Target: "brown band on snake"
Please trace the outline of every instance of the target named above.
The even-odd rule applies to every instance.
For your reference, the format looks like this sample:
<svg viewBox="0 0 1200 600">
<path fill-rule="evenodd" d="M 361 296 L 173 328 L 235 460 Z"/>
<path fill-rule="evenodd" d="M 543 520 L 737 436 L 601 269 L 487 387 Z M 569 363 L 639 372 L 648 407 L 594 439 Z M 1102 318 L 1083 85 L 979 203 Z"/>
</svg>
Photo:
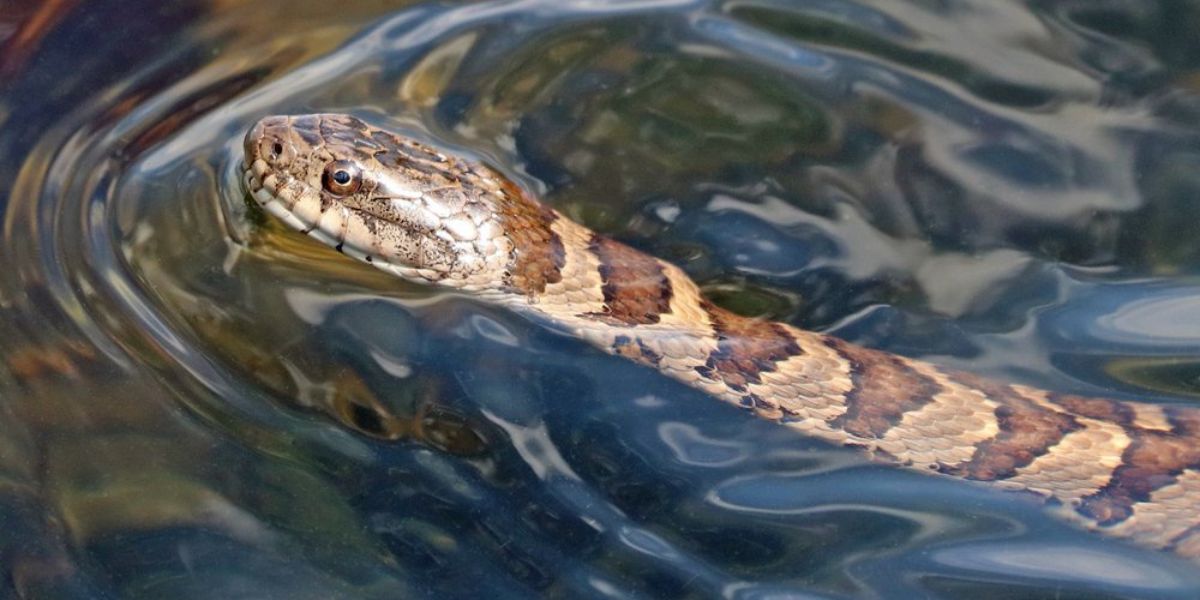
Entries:
<svg viewBox="0 0 1200 600">
<path fill-rule="evenodd" d="M 509 262 L 506 283 L 518 292 L 528 295 L 542 293 L 546 285 L 561 282 L 561 270 L 565 263 L 565 251 L 560 238 L 550 226 L 557 217 L 556 213 L 531 200 L 518 188 L 510 184 L 503 187 L 496 209 L 506 233 L 514 248 Z"/>
<path fill-rule="evenodd" d="M 1067 435 L 1079 429 L 1081 425 L 1070 415 L 1053 411 L 1038 405 L 1024 397 L 1010 386 L 991 381 L 966 373 L 956 372 L 951 376 L 959 383 L 982 391 L 998 405 L 995 411 L 999 432 L 993 439 L 980 443 L 970 461 L 962 465 L 943 468 L 943 472 L 976 480 L 988 481 L 1013 477 L 1019 468 L 1027 466 L 1037 458 L 1046 454 Z"/>
<path fill-rule="evenodd" d="M 670 302 L 673 292 L 671 285 L 663 271 L 661 263 L 625 245 L 603 236 L 594 235 L 589 246 L 599 261 L 599 271 L 603 284 L 602 289 L 605 306 L 602 315 L 628 325 L 651 324 L 660 322 L 660 315 L 670 312 Z"/>
<path fill-rule="evenodd" d="M 444 286 L 502 304 L 721 399 L 830 442 L 864 448 L 872 457 L 935 473 L 1028 491 L 1053 500 L 1060 515 L 1098 530 L 1189 557 L 1200 557 L 1200 409 L 1060 395 L 994 382 L 772 322 L 742 317 L 711 304 L 680 269 L 593 233 L 544 206 L 501 174 L 343 114 L 264 118 L 247 136 L 244 180 L 251 195 L 267 211 L 292 226 L 405 279 Z M 363 181 L 337 182 L 331 161 L 350 161 Z"/>
<path fill-rule="evenodd" d="M 829 424 L 863 438 L 878 439 L 895 426 L 905 414 L 916 410 L 932 400 L 940 388 L 935 381 L 916 372 L 897 356 L 849 344 L 835 338 L 826 338 L 826 343 L 850 363 L 853 387 L 846 397 L 846 412 Z"/>
<path fill-rule="evenodd" d="M 776 370 L 776 363 L 803 353 L 798 344 L 780 325 L 771 322 L 743 317 L 705 301 L 702 305 L 708 313 L 718 344 L 716 350 L 710 354 L 704 366 L 695 369 L 703 375 L 718 378 L 730 388 L 738 392 L 746 392 L 748 383 L 762 383 L 761 374 Z"/>
<path fill-rule="evenodd" d="M 1134 421 L 1134 413 L 1130 406 L 1124 403 L 1109 399 L 1084 397 L 1070 394 L 1048 394 L 1048 400 L 1077 415 L 1116 423 L 1129 427 Z"/>
<path fill-rule="evenodd" d="M 1148 501 L 1152 493 L 1175 482 L 1177 477 L 1187 468 L 1200 469 L 1200 411 L 1188 408 L 1171 411 L 1170 418 L 1175 427 L 1171 432 L 1139 430 L 1131 431 L 1132 442 L 1122 456 L 1122 463 L 1114 472 L 1108 484 L 1096 493 L 1083 499 L 1078 511 L 1082 514 L 1093 519 L 1101 526 L 1110 526 L 1130 518 L 1134 504 Z"/>
</svg>

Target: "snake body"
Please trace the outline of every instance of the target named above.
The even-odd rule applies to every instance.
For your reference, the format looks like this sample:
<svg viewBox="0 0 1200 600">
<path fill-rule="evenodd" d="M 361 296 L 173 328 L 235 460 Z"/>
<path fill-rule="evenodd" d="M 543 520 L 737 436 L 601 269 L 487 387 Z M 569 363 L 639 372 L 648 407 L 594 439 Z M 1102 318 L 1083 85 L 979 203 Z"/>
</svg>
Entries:
<svg viewBox="0 0 1200 600">
<path fill-rule="evenodd" d="M 412 281 L 454 288 L 533 316 L 615 355 L 623 356 L 725 401 L 813 437 L 863 450 L 873 459 L 927 472 L 1033 493 L 1047 499 L 1062 516 L 1088 527 L 1200 561 L 1200 409 L 1069 395 L 1002 383 L 857 345 L 781 323 L 745 318 L 710 303 L 681 269 L 594 232 L 543 205 L 500 173 L 343 114 L 264 117 L 245 136 L 245 186 L 267 212 L 345 253 Z"/>
</svg>

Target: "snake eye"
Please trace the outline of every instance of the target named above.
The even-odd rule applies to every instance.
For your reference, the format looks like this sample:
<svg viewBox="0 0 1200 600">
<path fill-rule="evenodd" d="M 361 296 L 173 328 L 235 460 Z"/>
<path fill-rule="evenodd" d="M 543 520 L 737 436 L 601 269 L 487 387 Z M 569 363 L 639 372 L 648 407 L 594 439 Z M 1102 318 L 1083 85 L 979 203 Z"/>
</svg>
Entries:
<svg viewBox="0 0 1200 600">
<path fill-rule="evenodd" d="M 322 176 L 322 185 L 327 192 L 341 196 L 356 192 L 361 185 L 361 177 L 359 169 L 351 161 L 335 161 L 327 165 Z"/>
</svg>

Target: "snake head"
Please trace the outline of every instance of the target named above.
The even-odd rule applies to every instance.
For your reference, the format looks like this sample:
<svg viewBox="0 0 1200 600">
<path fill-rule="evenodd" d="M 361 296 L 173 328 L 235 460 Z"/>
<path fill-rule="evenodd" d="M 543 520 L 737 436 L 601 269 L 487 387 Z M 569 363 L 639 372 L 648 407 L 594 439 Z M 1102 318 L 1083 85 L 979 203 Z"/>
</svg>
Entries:
<svg viewBox="0 0 1200 600">
<path fill-rule="evenodd" d="M 259 205 L 288 224 L 344 252 L 412 280 L 437 283 L 463 289 L 493 289 L 502 284 L 516 249 L 506 229 L 512 202 L 531 203 L 506 180 L 489 169 L 447 155 L 403 135 L 376 128 L 352 116 L 333 114 L 310 115 L 264 117 L 249 130 L 244 141 L 246 187 Z"/>
</svg>

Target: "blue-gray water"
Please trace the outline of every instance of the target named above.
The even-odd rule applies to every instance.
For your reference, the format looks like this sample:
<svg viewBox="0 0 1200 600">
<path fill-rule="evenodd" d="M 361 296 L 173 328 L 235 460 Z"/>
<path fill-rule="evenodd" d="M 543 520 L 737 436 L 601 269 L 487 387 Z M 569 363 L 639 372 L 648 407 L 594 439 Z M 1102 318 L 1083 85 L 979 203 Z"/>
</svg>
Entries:
<svg viewBox="0 0 1200 600">
<path fill-rule="evenodd" d="M 495 164 L 579 222 L 683 266 L 720 305 L 993 377 L 1062 391 L 1184 403 L 1200 400 L 1200 1 L 1173 0 L 637 1 L 557 0 L 461 3 L 11 0 L 0 15 L 0 598 L 522 598 L 1197 598 L 1200 576 L 1192 563 L 1059 524 L 1030 499 L 869 464 L 860 455 L 801 437 L 500 310 L 391 279 L 247 211 L 237 176 L 243 130 L 264 113 L 347 111 Z"/>
</svg>

